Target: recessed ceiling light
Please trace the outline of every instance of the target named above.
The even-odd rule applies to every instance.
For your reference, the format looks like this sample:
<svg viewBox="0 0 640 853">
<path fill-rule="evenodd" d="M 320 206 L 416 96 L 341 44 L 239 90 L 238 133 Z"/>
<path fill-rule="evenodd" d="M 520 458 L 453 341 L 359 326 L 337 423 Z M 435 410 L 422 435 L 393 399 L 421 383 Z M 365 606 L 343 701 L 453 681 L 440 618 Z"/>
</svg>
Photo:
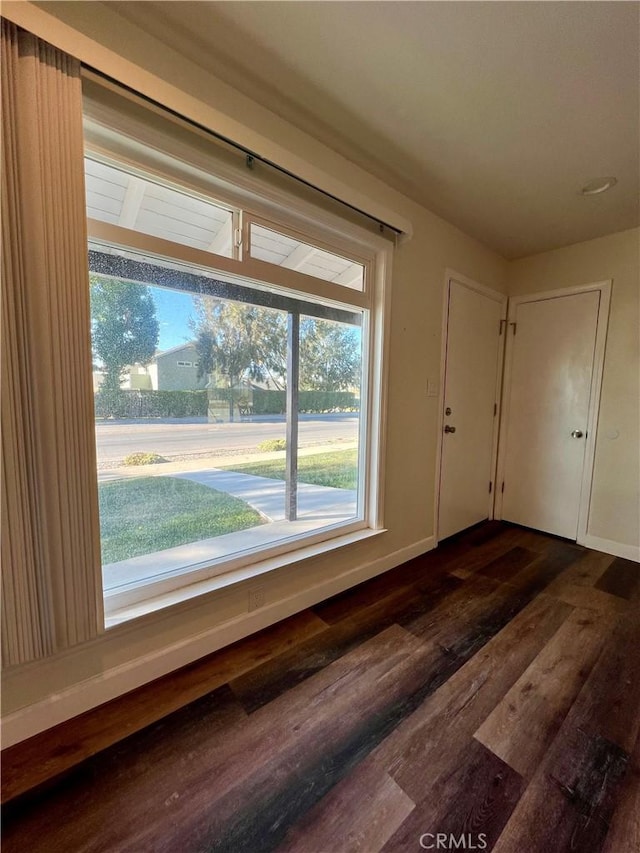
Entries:
<svg viewBox="0 0 640 853">
<path fill-rule="evenodd" d="M 605 192 L 617 184 L 617 178 L 610 176 L 606 177 L 599 177 L 591 180 L 579 191 L 584 195 L 596 195 Z"/>
</svg>

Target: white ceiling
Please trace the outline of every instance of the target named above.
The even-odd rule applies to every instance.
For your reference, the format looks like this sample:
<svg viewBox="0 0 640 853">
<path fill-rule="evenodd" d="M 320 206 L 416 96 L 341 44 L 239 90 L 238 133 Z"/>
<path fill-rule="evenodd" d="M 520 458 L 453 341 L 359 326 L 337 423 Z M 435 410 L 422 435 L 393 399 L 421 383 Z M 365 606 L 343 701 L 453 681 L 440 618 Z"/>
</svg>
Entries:
<svg viewBox="0 0 640 853">
<path fill-rule="evenodd" d="M 640 166 L 639 72 L 640 4 L 633 2 L 233 2 L 135 2 L 110 2 L 124 18 L 139 24 L 227 82 L 509 258 L 515 258 L 633 227 L 640 223 Z M 578 191 L 591 177 L 617 176 L 618 186 L 599 196 L 583 197 Z"/>
</svg>

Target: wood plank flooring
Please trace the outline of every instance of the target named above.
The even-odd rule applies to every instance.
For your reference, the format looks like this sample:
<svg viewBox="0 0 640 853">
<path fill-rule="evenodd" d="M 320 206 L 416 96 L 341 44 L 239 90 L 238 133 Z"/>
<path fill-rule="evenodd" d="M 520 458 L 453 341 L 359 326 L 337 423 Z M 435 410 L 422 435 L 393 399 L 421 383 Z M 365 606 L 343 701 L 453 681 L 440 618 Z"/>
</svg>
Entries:
<svg viewBox="0 0 640 853">
<path fill-rule="evenodd" d="M 11 851 L 122 851 L 179 853 L 281 851 L 289 853 L 404 853 L 446 837 L 446 849 L 484 849 L 507 853 L 639 853 L 640 842 L 640 566 L 515 526 L 489 522 L 449 541 L 436 550 L 141 689 L 3 752 L 3 850 Z"/>
</svg>

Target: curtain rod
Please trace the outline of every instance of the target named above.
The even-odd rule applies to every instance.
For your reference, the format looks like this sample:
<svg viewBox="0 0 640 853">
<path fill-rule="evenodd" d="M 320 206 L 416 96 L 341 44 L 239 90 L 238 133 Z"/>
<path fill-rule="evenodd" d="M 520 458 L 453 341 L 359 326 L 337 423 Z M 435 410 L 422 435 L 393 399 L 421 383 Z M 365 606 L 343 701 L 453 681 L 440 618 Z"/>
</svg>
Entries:
<svg viewBox="0 0 640 853">
<path fill-rule="evenodd" d="M 393 233 L 395 242 L 404 232 L 389 223 L 385 222 L 354 205 L 310 182 L 245 146 L 196 121 L 185 116 L 178 111 L 165 105 L 85 63 L 82 63 L 82 68 L 98 78 L 103 80 L 181 121 L 186 124 L 244 154 L 246 168 L 254 169 L 256 162 L 269 167 L 283 175 L 364 217 L 378 226 L 381 234 L 387 229 Z"/>
</svg>

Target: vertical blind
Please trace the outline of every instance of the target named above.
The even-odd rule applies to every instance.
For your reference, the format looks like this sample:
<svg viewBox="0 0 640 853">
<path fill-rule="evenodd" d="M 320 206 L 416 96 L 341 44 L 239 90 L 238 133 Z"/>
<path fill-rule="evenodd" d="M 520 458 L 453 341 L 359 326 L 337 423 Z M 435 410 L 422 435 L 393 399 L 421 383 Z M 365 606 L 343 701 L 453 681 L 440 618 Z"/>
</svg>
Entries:
<svg viewBox="0 0 640 853">
<path fill-rule="evenodd" d="M 2 131 L 3 153 L 2 208 L 2 447 L 2 664 L 19 664 L 53 653 L 96 636 L 102 623 L 95 485 L 87 474 L 94 469 L 95 451 L 92 429 L 92 388 L 86 360 L 91 358 L 86 230 L 84 202 L 82 104 L 79 62 L 3 19 L 2 24 Z"/>
</svg>

